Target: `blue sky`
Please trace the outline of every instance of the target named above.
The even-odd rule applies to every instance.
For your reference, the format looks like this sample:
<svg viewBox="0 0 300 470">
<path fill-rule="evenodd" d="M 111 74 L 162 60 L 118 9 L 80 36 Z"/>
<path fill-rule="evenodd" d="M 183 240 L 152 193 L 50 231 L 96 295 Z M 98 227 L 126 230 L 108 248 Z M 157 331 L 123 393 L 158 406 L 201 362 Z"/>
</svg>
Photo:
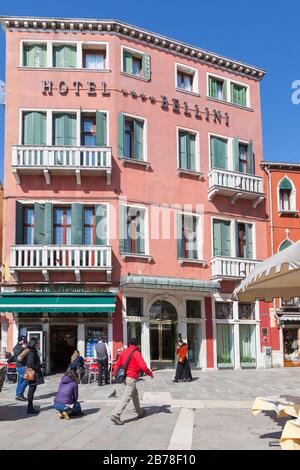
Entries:
<svg viewBox="0 0 300 470">
<path fill-rule="evenodd" d="M 140 0 L 121 0 L 85 2 L 74 0 L 44 2 L 37 0 L 14 0 L 13 2 L 3 1 L 0 11 L 2 15 L 68 17 L 89 18 L 118 19 L 230 57 L 266 69 L 267 73 L 261 85 L 261 93 L 263 125 L 264 159 L 275 161 L 292 161 L 296 162 L 300 160 L 300 152 L 298 141 L 300 126 L 300 105 L 291 104 L 292 82 L 300 79 L 300 64 L 299 35 L 300 2 L 296 0 L 283 1 L 279 0 L 253 0 L 249 1 L 233 0 L 218 0 L 210 1 L 190 0 L 186 2 L 175 0 L 153 0 L 145 3 Z M 3 180 L 3 157 L 4 109 L 1 105 L 0 114 L 0 179 Z M 0 32 L 0 79 L 5 81 L 5 34 Z"/>
</svg>

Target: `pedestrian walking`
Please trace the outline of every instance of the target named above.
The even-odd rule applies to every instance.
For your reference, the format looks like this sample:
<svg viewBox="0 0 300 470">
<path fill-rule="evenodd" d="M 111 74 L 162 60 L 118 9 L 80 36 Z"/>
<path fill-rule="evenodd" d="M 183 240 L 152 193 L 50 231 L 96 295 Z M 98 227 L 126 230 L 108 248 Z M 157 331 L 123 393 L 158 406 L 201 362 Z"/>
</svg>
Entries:
<svg viewBox="0 0 300 470">
<path fill-rule="evenodd" d="M 29 383 L 29 388 L 27 396 L 28 401 L 28 405 L 27 414 L 37 414 L 40 412 L 33 407 L 33 402 L 34 394 L 38 385 L 43 384 L 44 380 L 42 371 L 40 358 L 38 350 L 39 344 L 37 338 L 31 338 L 27 345 L 28 353 L 26 357 L 25 363 L 27 368 L 24 377 Z"/>
<path fill-rule="evenodd" d="M 18 375 L 18 378 L 16 390 L 16 395 L 15 399 L 21 401 L 27 401 L 24 395 L 24 392 L 29 382 L 24 379 L 24 374 L 26 370 L 26 356 L 20 356 L 27 347 L 27 338 L 23 335 L 19 335 L 17 343 L 13 349 L 13 354 L 15 358 L 16 364 L 16 371 Z"/>
<path fill-rule="evenodd" d="M 174 378 L 173 382 L 177 382 L 181 381 L 186 382 L 192 381 L 192 376 L 189 362 L 188 357 L 188 348 L 187 343 L 185 343 L 182 339 L 181 335 L 180 334 L 178 341 L 176 351 L 178 362 L 176 368 L 175 380 Z"/>
<path fill-rule="evenodd" d="M 125 372 L 125 390 L 120 402 L 115 409 L 111 419 L 116 425 L 120 425 L 124 424 L 120 418 L 131 399 L 132 399 L 135 410 L 139 418 L 145 417 L 146 413 L 146 409 L 141 409 L 137 387 L 137 380 L 138 380 L 140 371 L 141 371 L 153 378 L 153 373 L 147 366 L 143 358 L 141 353 L 137 347 L 137 339 L 132 338 L 127 349 L 120 354 L 120 356 L 115 365 L 114 372 L 114 376 L 115 376 L 120 366 L 126 367 L 125 366 L 127 362 L 127 366 Z"/>
<path fill-rule="evenodd" d="M 53 406 L 59 413 L 59 417 L 63 419 L 70 419 L 71 416 L 75 416 L 82 415 L 81 407 L 78 401 L 78 388 L 79 378 L 76 372 L 77 368 L 76 364 L 72 363 L 69 367 L 67 371 L 61 380 L 54 402 Z"/>
<path fill-rule="evenodd" d="M 98 365 L 98 386 L 102 386 L 103 379 L 103 375 L 104 377 L 105 384 L 109 384 L 108 375 L 108 363 L 110 356 L 110 355 L 107 343 L 105 342 L 104 341 L 103 337 L 100 337 L 98 342 L 95 347 Z"/>
</svg>

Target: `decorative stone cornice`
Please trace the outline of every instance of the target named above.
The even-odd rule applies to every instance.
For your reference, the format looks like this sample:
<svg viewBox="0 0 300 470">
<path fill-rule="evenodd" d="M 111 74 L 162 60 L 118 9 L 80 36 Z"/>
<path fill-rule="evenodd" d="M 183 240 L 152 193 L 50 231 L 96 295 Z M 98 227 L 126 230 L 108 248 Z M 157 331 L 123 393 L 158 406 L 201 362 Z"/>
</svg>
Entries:
<svg viewBox="0 0 300 470">
<path fill-rule="evenodd" d="M 261 168 L 264 170 L 264 169 L 271 170 L 292 170 L 299 171 L 300 173 L 300 163 L 286 162 L 272 162 L 264 161 L 260 163 Z"/>
<path fill-rule="evenodd" d="M 213 65 L 260 81 L 265 75 L 265 70 L 231 59 L 219 55 L 161 35 L 115 20 L 77 19 L 51 18 L 25 17 L 17 17 L 1 16 L 0 21 L 4 30 L 9 30 L 16 29 L 30 31 L 46 31 L 46 30 L 79 32 L 108 33 L 118 34 L 119 36 L 132 38 L 141 42 L 151 44 L 152 46 L 167 50 L 186 57 L 189 57 L 202 63 L 208 63 Z"/>
</svg>

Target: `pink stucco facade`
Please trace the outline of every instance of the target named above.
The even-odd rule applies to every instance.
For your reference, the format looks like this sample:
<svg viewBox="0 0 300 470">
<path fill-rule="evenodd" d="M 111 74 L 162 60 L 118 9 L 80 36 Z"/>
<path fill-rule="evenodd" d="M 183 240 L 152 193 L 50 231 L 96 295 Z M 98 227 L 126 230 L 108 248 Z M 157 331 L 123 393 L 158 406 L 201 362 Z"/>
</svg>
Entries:
<svg viewBox="0 0 300 470">
<path fill-rule="evenodd" d="M 260 81 L 257 77 L 210 62 L 182 54 L 171 49 L 165 50 L 158 45 L 113 31 L 93 31 L 41 29 L 6 27 L 6 103 L 5 126 L 4 227 L 3 241 L 4 288 L 30 286 L 34 289 L 39 285 L 78 284 L 74 272 L 52 270 L 46 282 L 41 271 L 20 271 L 17 278 L 11 275 L 11 246 L 16 244 L 16 201 L 31 202 L 48 201 L 69 204 L 76 202 L 91 204 L 104 202 L 108 204 L 109 245 L 112 250 L 112 266 L 111 281 L 107 281 L 105 272 L 81 272 L 80 285 L 118 289 L 120 278 L 128 275 L 149 276 L 209 281 L 213 278 L 220 282 L 220 294 L 200 294 L 204 306 L 202 314 L 202 339 L 207 342 L 202 354 L 206 368 L 217 367 L 217 332 L 214 304 L 216 300 L 228 302 L 234 286 L 240 279 L 220 273 L 216 275 L 212 272 L 213 244 L 212 221 L 214 217 L 253 224 L 253 259 L 261 260 L 267 257 L 266 232 L 266 212 L 264 200 L 264 189 L 257 193 L 258 202 L 251 196 L 217 193 L 209 200 L 211 162 L 209 142 L 210 134 L 253 143 L 255 177 L 263 177 L 260 162 L 263 157 L 260 100 Z M 20 185 L 12 172 L 12 147 L 21 144 L 21 110 L 59 111 L 82 112 L 101 110 L 107 113 L 108 146 L 112 148 L 111 185 L 107 184 L 107 177 L 96 174 L 81 175 L 81 185 L 76 181 L 75 174 L 59 174 L 51 176 L 51 181 L 48 185 L 43 174 L 20 173 Z M 22 41 L 91 42 L 100 41 L 106 45 L 106 70 L 37 68 L 22 67 L 20 63 Z M 171 228 L 170 239 L 152 239 L 151 233 L 153 221 L 150 216 L 151 206 L 163 205 L 190 205 L 193 213 L 200 204 L 202 213 L 201 228 L 204 238 L 203 263 L 179 263 L 175 235 L 174 211 L 171 211 Z M 141 205 L 148 211 L 147 240 L 149 259 L 123 258 L 119 249 L 119 202 L 126 197 L 128 204 Z M 118 156 L 118 113 L 123 113 L 145 120 L 145 146 L 147 166 L 122 162 Z M 244 84 L 248 90 L 249 107 L 244 107 L 208 97 L 208 74 Z M 178 174 L 178 127 L 197 134 L 197 171 L 202 174 Z M 146 80 L 122 73 L 122 47 L 130 48 L 151 56 L 151 79 Z M 198 92 L 186 92 L 175 87 L 176 65 L 194 68 Z M 129 293 L 119 290 L 120 303 L 114 316 L 112 327 L 112 343 L 115 348 L 122 344 L 126 325 L 123 320 L 122 298 Z M 44 80 L 53 82 L 52 94 L 42 92 L 42 84 Z M 13 344 L 13 328 L 9 325 L 7 345 L 9 351 Z M 68 85 L 68 92 L 62 95 L 57 88 L 62 80 Z M 178 302 L 184 302 L 182 294 L 173 291 L 168 294 Z M 88 95 L 88 81 L 96 84 L 96 94 Z M 259 316 L 255 324 L 258 346 L 260 337 Z M 175 113 L 173 99 L 180 102 L 180 111 Z M 82 84 L 77 95 L 74 84 L 77 80 Z M 221 124 L 215 116 L 214 110 L 221 113 Z M 164 294 L 158 290 L 152 297 L 156 299 Z M 163 97 L 167 97 L 168 107 L 163 107 Z M 106 86 L 107 96 L 102 95 L 104 81 Z M 150 305 L 151 299 L 147 292 L 145 302 Z M 185 291 L 184 300 L 190 296 Z M 233 331 L 237 328 L 232 322 Z"/>
</svg>

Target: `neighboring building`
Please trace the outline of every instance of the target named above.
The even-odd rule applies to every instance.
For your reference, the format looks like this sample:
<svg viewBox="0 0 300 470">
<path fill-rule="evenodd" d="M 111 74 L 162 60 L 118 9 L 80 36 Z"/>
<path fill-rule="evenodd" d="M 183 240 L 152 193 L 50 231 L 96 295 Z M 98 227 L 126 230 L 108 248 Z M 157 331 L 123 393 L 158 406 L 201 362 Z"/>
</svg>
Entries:
<svg viewBox="0 0 300 470">
<path fill-rule="evenodd" d="M 294 163 L 264 162 L 260 165 L 265 173 L 265 187 L 267 188 L 269 221 L 268 228 L 268 255 L 271 256 L 286 248 L 296 241 L 300 239 L 300 223 L 299 219 L 300 201 L 300 193 L 297 191 L 300 186 L 300 164 Z M 274 300 L 273 304 L 269 305 L 270 314 L 266 316 L 266 321 L 270 321 L 273 327 L 270 329 L 272 338 L 271 345 L 273 352 L 277 357 L 277 361 L 281 366 L 290 367 L 300 366 L 300 350 L 299 346 L 300 342 L 300 290 L 299 292 L 299 298 L 292 299 L 285 301 L 278 299 Z"/>
<path fill-rule="evenodd" d="M 117 347 L 136 335 L 147 361 L 157 366 L 174 365 L 177 333 L 188 339 L 190 360 L 193 366 L 205 369 L 218 368 L 263 367 L 259 306 L 231 302 L 233 289 L 256 264 L 267 256 L 265 193 L 263 185 L 260 95 L 260 83 L 265 71 L 118 21 L 4 17 L 1 21 L 6 33 L 6 91 L 4 243 L 4 276 L 0 309 L 11 319 L 7 342 L 9 350 L 20 331 L 41 336 L 48 372 L 65 367 L 72 349 L 76 347 L 85 355 L 92 355 L 92 345 L 101 332 L 106 337 L 114 355 Z M 157 216 L 161 226 L 157 235 Z"/>
</svg>

